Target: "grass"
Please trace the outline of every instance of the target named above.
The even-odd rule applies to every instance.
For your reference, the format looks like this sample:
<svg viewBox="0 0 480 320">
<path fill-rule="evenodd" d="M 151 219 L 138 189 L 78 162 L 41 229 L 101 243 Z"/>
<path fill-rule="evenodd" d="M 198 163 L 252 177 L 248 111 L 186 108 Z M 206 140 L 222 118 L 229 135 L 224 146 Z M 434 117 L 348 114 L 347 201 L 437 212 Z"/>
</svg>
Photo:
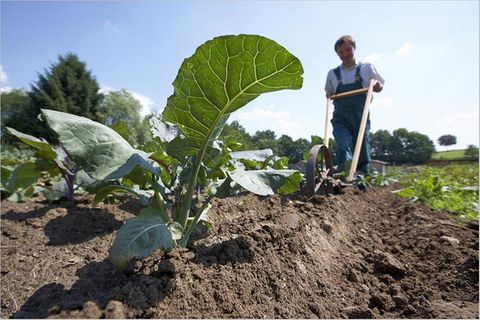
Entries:
<svg viewBox="0 0 480 320">
<path fill-rule="evenodd" d="M 465 159 L 465 155 L 464 154 L 466 149 L 462 149 L 458 150 L 450 150 L 446 151 L 436 152 L 432 155 L 432 159 L 435 160 L 460 160 Z"/>
</svg>

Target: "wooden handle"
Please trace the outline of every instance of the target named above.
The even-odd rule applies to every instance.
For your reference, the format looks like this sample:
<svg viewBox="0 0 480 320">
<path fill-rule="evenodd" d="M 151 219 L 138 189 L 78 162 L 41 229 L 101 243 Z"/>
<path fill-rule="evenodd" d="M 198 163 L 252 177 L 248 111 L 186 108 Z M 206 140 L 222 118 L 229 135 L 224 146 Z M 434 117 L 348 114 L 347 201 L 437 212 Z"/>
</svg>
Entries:
<svg viewBox="0 0 480 320">
<path fill-rule="evenodd" d="M 358 89 L 341 93 L 330 96 L 330 99 L 337 99 L 344 98 L 356 95 L 368 93 L 369 88 L 361 88 L 363 89 Z"/>
<path fill-rule="evenodd" d="M 326 115 L 325 120 L 325 124 L 324 139 L 323 143 L 328 149 L 329 141 L 329 123 L 330 121 L 329 116 L 332 103 L 332 99 L 327 99 Z"/>
<path fill-rule="evenodd" d="M 357 167 L 364 135 L 369 111 L 369 106 L 372 99 L 373 90 L 376 80 L 372 79 L 369 84 L 367 91 L 367 95 L 362 116 L 361 122 L 357 139 L 355 149 L 349 174 L 347 180 L 349 182 L 353 181 L 353 177 L 356 171 Z"/>
</svg>

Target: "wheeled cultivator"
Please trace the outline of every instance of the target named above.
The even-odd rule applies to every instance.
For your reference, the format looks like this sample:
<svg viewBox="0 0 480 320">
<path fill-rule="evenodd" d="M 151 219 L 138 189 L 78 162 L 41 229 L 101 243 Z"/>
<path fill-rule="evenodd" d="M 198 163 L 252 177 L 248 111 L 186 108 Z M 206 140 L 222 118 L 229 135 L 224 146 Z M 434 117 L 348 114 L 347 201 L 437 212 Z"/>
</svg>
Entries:
<svg viewBox="0 0 480 320">
<path fill-rule="evenodd" d="M 373 87 L 377 81 L 371 79 L 368 88 L 364 88 L 333 95 L 327 99 L 326 115 L 325 119 L 324 144 L 313 146 L 307 161 L 306 172 L 306 195 L 308 196 L 332 194 L 344 187 L 351 186 L 357 167 L 369 112 L 369 107 L 372 99 Z M 334 178 L 334 169 L 331 154 L 328 147 L 329 135 L 330 110 L 334 100 L 345 98 L 362 94 L 367 94 L 358 135 L 350 169 L 346 183 Z"/>
</svg>

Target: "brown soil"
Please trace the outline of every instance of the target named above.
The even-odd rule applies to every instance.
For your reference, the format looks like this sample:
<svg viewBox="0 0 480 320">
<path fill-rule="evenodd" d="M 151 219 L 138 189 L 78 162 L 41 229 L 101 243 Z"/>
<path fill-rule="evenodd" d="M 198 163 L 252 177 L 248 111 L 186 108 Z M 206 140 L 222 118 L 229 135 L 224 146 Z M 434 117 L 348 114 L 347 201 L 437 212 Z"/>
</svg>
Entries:
<svg viewBox="0 0 480 320">
<path fill-rule="evenodd" d="M 124 272 L 117 272 L 106 258 L 116 230 L 139 209 L 138 203 L 131 201 L 126 204 L 93 206 L 87 197 L 78 199 L 75 204 L 64 203 L 52 205 L 37 201 L 20 204 L 2 201 L 1 230 L 1 314 L 3 318 L 326 318 L 478 318 L 478 265 L 479 261 L 478 224 L 461 225 L 444 212 L 436 212 L 392 195 L 392 187 L 361 192 L 350 189 L 343 195 L 312 198 L 261 197 L 247 195 L 214 202 L 211 215 L 215 225 L 209 231 L 198 232 L 189 249 L 178 249 L 165 255 L 159 253 L 142 261 L 133 262 Z"/>
</svg>

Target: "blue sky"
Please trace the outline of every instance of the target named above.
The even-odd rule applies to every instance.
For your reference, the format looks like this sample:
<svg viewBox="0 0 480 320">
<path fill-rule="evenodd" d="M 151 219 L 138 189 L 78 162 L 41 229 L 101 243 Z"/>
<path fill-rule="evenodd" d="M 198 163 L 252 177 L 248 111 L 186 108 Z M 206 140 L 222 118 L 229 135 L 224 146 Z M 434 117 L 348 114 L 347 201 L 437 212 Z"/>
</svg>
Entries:
<svg viewBox="0 0 480 320">
<path fill-rule="evenodd" d="M 300 59 L 304 68 L 304 85 L 301 90 L 276 92 L 263 95 L 232 115 L 231 120 L 237 120 L 252 134 L 259 130 L 273 129 L 278 135 L 287 134 L 296 139 L 302 137 L 309 139 L 312 134 L 323 135 L 326 102 L 323 88 L 328 70 L 338 65 L 340 61 L 333 49 L 334 42 L 343 34 L 351 34 L 357 41 L 356 55 L 359 60 L 372 62 L 386 81 L 384 90 L 375 96 L 371 108 L 372 131 L 383 129 L 391 131 L 401 128 L 426 134 L 435 142 L 441 134 L 457 135 L 456 149 L 479 143 L 479 1 L 226 1 L 207 1 L 34 1 L 1 1 L 1 85 L 4 91 L 14 88 L 29 88 L 50 65 L 56 62 L 59 54 L 74 52 L 84 61 L 104 90 L 125 88 L 141 101 L 146 110 L 161 111 L 173 89 L 172 84 L 182 60 L 192 55 L 196 47 L 215 36 L 244 33 L 264 35 L 279 43 Z"/>
</svg>

